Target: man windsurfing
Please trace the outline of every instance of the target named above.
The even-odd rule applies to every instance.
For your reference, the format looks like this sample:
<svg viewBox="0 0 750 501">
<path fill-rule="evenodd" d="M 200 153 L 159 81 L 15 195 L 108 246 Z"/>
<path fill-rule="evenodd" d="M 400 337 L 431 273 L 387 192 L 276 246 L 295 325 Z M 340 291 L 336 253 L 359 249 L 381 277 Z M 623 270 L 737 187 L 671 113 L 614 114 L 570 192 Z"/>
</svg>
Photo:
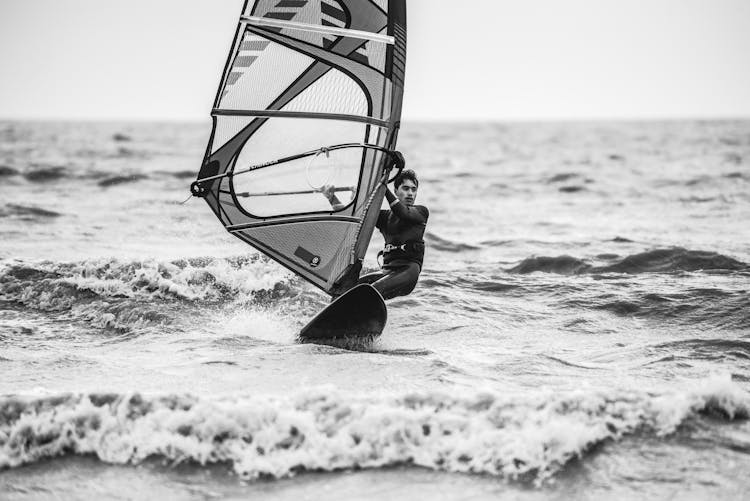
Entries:
<svg viewBox="0 0 750 501">
<path fill-rule="evenodd" d="M 419 183 L 416 173 L 412 170 L 402 170 L 405 165 L 405 161 L 401 152 L 394 152 L 394 166 L 401 171 L 394 180 L 395 195 L 387 186 L 385 196 L 391 209 L 381 210 L 376 225 L 384 237 L 385 245 L 378 257 L 382 256 L 381 271 L 362 276 L 358 279 L 357 284 L 368 283 L 378 290 L 385 300 L 410 294 L 416 286 L 422 267 L 425 249 L 424 234 L 429 216 L 429 211 L 425 206 L 415 205 Z M 343 205 L 336 196 L 333 186 L 327 185 L 321 190 L 335 209 Z"/>
</svg>

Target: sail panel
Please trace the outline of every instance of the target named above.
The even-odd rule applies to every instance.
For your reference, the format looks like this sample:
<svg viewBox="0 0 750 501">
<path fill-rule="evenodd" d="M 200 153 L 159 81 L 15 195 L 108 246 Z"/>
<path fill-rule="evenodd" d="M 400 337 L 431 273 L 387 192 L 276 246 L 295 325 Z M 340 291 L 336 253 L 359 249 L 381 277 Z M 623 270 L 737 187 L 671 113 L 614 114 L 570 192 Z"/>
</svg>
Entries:
<svg viewBox="0 0 750 501">
<path fill-rule="evenodd" d="M 351 77 L 336 69 L 331 69 L 324 75 L 296 97 L 288 104 L 281 109 L 285 111 L 305 111 L 321 113 L 367 116 L 369 110 L 368 99 L 363 90 Z"/>
<path fill-rule="evenodd" d="M 234 233 L 293 270 L 307 280 L 324 289 L 332 285 L 332 280 L 350 261 L 346 245 L 356 231 L 358 224 L 353 222 L 333 221 L 306 221 L 242 230 Z"/>
<path fill-rule="evenodd" d="M 363 150 L 359 148 L 345 148 L 316 154 L 235 176 L 233 182 L 234 192 L 243 194 L 238 199 L 240 206 L 248 213 L 260 218 L 304 213 L 331 212 L 335 210 L 319 190 L 327 184 L 339 187 L 338 199 L 346 206 L 351 203 L 358 188 L 363 166 Z M 294 151 L 309 151 L 324 145 L 332 145 L 339 141 L 343 143 L 365 143 L 369 126 L 360 123 L 329 120 L 297 119 L 276 119 L 270 120 L 246 143 L 239 156 L 235 169 L 240 170 L 247 166 L 260 165 Z"/>
<path fill-rule="evenodd" d="M 211 144 L 211 153 L 213 153 L 219 148 L 225 145 L 228 141 L 234 137 L 242 130 L 248 126 L 254 119 L 253 117 L 240 117 L 226 116 L 216 120 L 216 124 L 214 128 L 214 132 Z"/>
<path fill-rule="evenodd" d="M 259 218 L 265 218 L 299 214 L 326 213 L 339 212 L 345 209 L 354 201 L 359 186 L 360 168 L 362 161 L 362 152 L 354 149 L 333 151 L 328 155 L 319 155 L 288 162 L 280 165 L 275 169 L 265 169 L 252 172 L 245 176 L 238 176 L 233 188 L 238 195 L 238 204 L 245 212 Z M 334 207 L 321 192 L 321 188 L 329 184 L 336 187 L 336 196 L 342 207 Z"/>
<path fill-rule="evenodd" d="M 383 12 L 387 12 L 388 8 L 389 0 L 374 0 L 374 2 Z"/>
<path fill-rule="evenodd" d="M 231 110 L 240 110 L 244 109 L 257 110 L 265 109 L 308 68 L 315 62 L 310 57 L 259 36 L 246 30 L 234 56 L 217 108 Z"/>
<path fill-rule="evenodd" d="M 382 112 L 388 107 L 382 107 L 372 110 L 367 107 L 366 88 L 375 89 L 377 100 L 385 93 L 388 86 L 383 74 L 385 70 L 387 48 L 384 43 L 341 38 L 341 47 L 349 52 L 346 61 L 341 54 L 334 62 L 340 69 L 324 63 L 328 53 L 319 47 L 307 46 L 296 40 L 288 40 L 289 47 L 277 42 L 284 39 L 277 34 L 246 27 L 244 34 L 236 48 L 216 106 L 219 110 L 241 110 L 286 109 L 290 111 L 308 111 L 312 113 L 341 113 L 383 119 Z M 277 98 L 295 85 L 301 90 L 295 94 L 294 103 L 276 103 Z M 353 70 L 363 64 L 374 70 L 357 75 L 364 80 L 358 81 Z"/>
<path fill-rule="evenodd" d="M 287 156 L 291 153 L 305 152 L 326 146 L 349 143 L 361 143 L 365 142 L 368 125 L 360 123 L 334 120 L 319 120 L 307 118 L 273 118 L 267 120 L 263 127 L 246 142 L 241 149 L 235 166 L 236 170 L 259 165 Z M 246 183 L 245 178 L 251 178 L 257 174 L 253 172 L 246 176 L 237 176 L 236 183 Z M 284 166 L 280 165 L 272 168 L 262 169 L 268 172 L 275 172 Z"/>
</svg>

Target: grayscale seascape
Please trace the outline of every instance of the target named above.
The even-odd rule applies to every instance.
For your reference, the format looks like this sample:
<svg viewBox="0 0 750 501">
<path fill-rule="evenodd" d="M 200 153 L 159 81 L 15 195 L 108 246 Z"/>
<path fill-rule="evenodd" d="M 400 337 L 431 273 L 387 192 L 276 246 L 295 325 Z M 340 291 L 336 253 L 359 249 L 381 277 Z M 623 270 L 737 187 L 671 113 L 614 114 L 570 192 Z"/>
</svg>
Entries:
<svg viewBox="0 0 750 501">
<path fill-rule="evenodd" d="M 750 121 L 495 123 L 404 123 L 398 145 L 420 177 L 419 202 L 430 208 L 425 266 L 415 293 L 389 302 L 389 322 L 381 338 L 362 352 L 295 342 L 296 331 L 328 303 L 328 297 L 226 233 L 202 199 L 187 200 L 210 132 L 209 124 L 0 121 L 0 491 L 2 499 L 209 499 L 258 497 L 275 499 L 744 499 L 750 485 Z M 364 266 L 372 272 L 382 238 L 375 234 Z"/>
</svg>

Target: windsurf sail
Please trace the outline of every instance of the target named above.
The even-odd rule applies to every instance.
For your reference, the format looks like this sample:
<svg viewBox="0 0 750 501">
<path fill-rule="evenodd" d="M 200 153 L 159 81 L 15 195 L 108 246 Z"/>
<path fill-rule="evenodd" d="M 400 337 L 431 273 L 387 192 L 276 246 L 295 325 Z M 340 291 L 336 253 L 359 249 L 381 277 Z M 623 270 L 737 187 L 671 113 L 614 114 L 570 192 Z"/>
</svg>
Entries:
<svg viewBox="0 0 750 501">
<path fill-rule="evenodd" d="M 382 181 L 391 165 L 389 152 L 395 149 L 401 114 L 406 52 L 406 0 L 246 0 L 212 111 L 213 129 L 198 178 L 191 188 L 193 195 L 203 197 L 227 230 L 326 292 L 334 293 L 358 275 L 375 224 L 385 190 Z M 324 194 L 326 190 L 334 192 L 338 202 L 334 206 Z"/>
</svg>

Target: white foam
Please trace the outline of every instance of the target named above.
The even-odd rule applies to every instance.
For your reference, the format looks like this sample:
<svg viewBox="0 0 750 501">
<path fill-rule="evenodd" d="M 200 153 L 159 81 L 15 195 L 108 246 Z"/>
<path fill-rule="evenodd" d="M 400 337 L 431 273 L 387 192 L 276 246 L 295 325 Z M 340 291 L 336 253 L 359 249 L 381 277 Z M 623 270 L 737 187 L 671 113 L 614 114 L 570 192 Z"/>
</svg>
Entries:
<svg viewBox="0 0 750 501">
<path fill-rule="evenodd" d="M 266 309 L 256 309 L 252 310 L 242 309 L 237 309 L 230 317 L 223 321 L 221 330 L 224 335 L 236 337 L 246 337 L 278 343 L 287 343 L 294 340 L 296 332 L 289 323 L 289 321 L 272 310 Z"/>
<path fill-rule="evenodd" d="M 659 436 L 674 432 L 680 425 L 706 411 L 718 411 L 728 419 L 747 418 L 750 413 L 750 396 L 725 376 L 706 379 L 688 389 L 654 396 L 641 391 L 604 393 L 591 390 L 558 395 L 542 391 L 530 396 L 509 396 L 485 391 L 466 396 L 465 391 L 356 396 L 325 388 L 301 390 L 299 394 L 283 398 L 260 396 L 227 397 L 212 399 L 173 395 L 145 397 L 136 394 L 115 396 L 73 395 L 0 398 L 0 412 L 7 417 L 0 427 L 0 467 L 12 467 L 68 452 L 96 454 L 102 460 L 115 463 L 136 463 L 156 454 L 177 462 L 194 461 L 202 464 L 228 461 L 243 478 L 290 476 L 301 470 L 333 470 L 351 468 L 373 468 L 398 464 L 413 464 L 444 471 L 477 473 L 544 481 L 572 458 L 585 455 L 595 444 L 637 432 Z"/>
<path fill-rule="evenodd" d="M 24 268 L 29 271 L 27 278 L 10 277 L 0 283 L 0 295 L 3 299 L 20 302 L 31 307 L 47 310 L 64 310 L 70 308 L 78 299 L 71 291 L 94 293 L 102 299 L 117 299 L 128 298 L 141 299 L 230 300 L 236 297 L 243 299 L 256 292 L 275 289 L 289 281 L 290 273 L 268 260 L 257 257 L 253 259 L 201 259 L 171 262 L 148 259 L 142 260 L 97 259 L 74 263 L 54 263 L 49 261 L 32 263 L 17 261 L 4 263 L 0 270 L 0 276 L 6 276 L 13 266 Z"/>
</svg>

